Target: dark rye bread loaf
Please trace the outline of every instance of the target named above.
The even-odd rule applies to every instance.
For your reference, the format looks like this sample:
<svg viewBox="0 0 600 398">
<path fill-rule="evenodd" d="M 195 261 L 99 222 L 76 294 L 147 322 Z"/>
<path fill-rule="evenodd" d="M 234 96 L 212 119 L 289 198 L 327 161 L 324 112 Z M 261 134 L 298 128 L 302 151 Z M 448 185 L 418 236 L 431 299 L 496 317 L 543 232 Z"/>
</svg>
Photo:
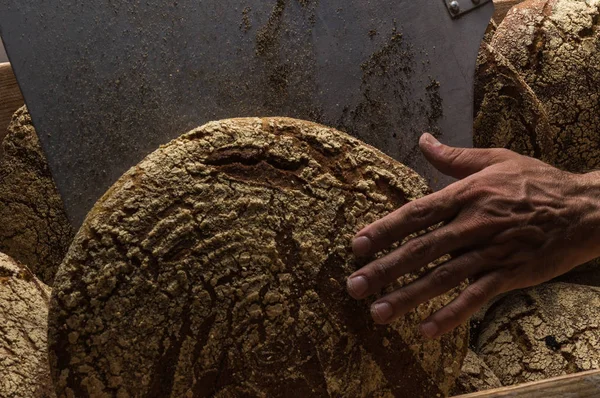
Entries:
<svg viewBox="0 0 600 398">
<path fill-rule="evenodd" d="M 50 310 L 49 331 L 52 375 L 59 396 L 91 397 L 278 397 L 282 396 L 391 397 L 437 397 L 450 392 L 467 350 L 467 329 L 465 325 L 438 340 L 423 342 L 418 331 L 419 322 L 457 295 L 456 289 L 423 305 L 389 327 L 375 326 L 369 315 L 368 304 L 351 299 L 345 290 L 345 278 L 360 266 L 352 256 L 348 245 L 356 231 L 407 202 L 430 193 L 423 179 L 411 170 L 350 136 L 317 124 L 284 118 L 247 118 L 208 123 L 162 147 L 126 173 L 95 206 L 86 219 L 57 274 Z M 409 282 L 413 275 L 398 282 Z"/>
<path fill-rule="evenodd" d="M 52 390 L 48 363 L 47 348 L 47 329 L 48 303 L 50 295 L 50 289 L 42 283 L 25 267 L 4 254 L 0 253 L 0 398 L 47 398 L 55 396 Z"/>
<path fill-rule="evenodd" d="M 73 231 L 64 211 L 63 204 L 53 180 L 45 157 L 40 146 L 37 135 L 26 107 L 22 107 L 14 115 L 5 138 L 2 143 L 3 157 L 0 163 L 0 250 L 20 262 L 27 265 L 35 275 L 45 283 L 51 285 L 56 271 L 68 249 L 73 236 Z"/>
<path fill-rule="evenodd" d="M 600 368 L 600 288 L 563 283 L 551 283 L 511 293 L 497 302 L 488 312 L 483 323 L 476 350 L 505 386 L 544 379 L 552 377 Z"/>
<path fill-rule="evenodd" d="M 551 152 L 545 154 L 557 167 L 574 172 L 584 172 L 600 167 L 600 67 L 600 2 L 596 0 L 529 0 L 514 7 L 499 26 L 491 43 L 492 47 L 508 60 L 531 89 L 543 106 L 553 131 L 551 135 L 554 145 Z"/>
</svg>

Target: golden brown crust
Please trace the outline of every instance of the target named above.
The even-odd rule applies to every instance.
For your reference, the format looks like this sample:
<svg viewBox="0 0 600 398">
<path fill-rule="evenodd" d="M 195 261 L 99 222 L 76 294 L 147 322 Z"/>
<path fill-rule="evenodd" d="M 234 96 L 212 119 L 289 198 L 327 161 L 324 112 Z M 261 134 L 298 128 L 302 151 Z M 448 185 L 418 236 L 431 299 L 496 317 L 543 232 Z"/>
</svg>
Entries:
<svg viewBox="0 0 600 398">
<path fill-rule="evenodd" d="M 545 153 L 555 166 L 574 172 L 584 172 L 600 167 L 600 94 L 598 90 L 600 83 L 600 3 L 596 0 L 531 0 L 514 7 L 497 29 L 491 45 L 513 65 L 543 106 L 553 131 L 551 137 L 554 143 L 553 151 Z"/>
<path fill-rule="evenodd" d="M 453 390 L 452 396 L 463 394 L 467 394 L 502 387 L 500 380 L 481 358 L 476 353 L 471 350 L 469 350 L 463 364 L 460 375 Z"/>
<path fill-rule="evenodd" d="M 59 396 L 218 396 L 284 396 L 292 391 L 297 396 L 389 397 L 403 395 L 429 397 L 447 393 L 455 381 L 467 348 L 467 329 L 464 325 L 440 340 L 423 342 L 417 329 L 420 321 L 457 295 L 457 290 L 421 306 L 390 327 L 376 327 L 370 318 L 367 303 L 353 301 L 345 291 L 345 278 L 359 267 L 347 247 L 356 230 L 400 206 L 430 192 L 423 179 L 409 169 L 350 136 L 316 124 L 283 118 L 248 118 L 209 123 L 160 148 L 127 173 L 97 203 L 80 230 L 58 274 L 52 300 L 49 328 L 53 374 Z"/>
<path fill-rule="evenodd" d="M 504 385 L 511 385 L 594 369 L 600 368 L 600 328 L 598 307 L 600 309 L 600 288 L 562 283 L 549 283 L 533 288 L 515 292 L 498 301 L 488 312 L 481 330 L 476 350 L 498 377 Z"/>
<path fill-rule="evenodd" d="M 478 61 L 475 86 L 475 100 L 474 147 L 504 147 L 525 155 L 535 157 L 564 170 L 575 172 L 585 172 L 600 167 L 600 71 L 597 66 L 600 62 L 600 5 L 599 1 L 529 0 L 514 7 L 496 30 L 490 46 L 482 46 Z M 598 267 L 596 261 L 578 268 L 559 280 L 596 285 L 600 279 L 593 270 Z"/>
<path fill-rule="evenodd" d="M 0 252 L 0 395 L 4 398 L 45 398 L 54 397 L 52 390 L 47 355 L 47 342 L 46 327 L 50 289 L 37 280 L 30 270 Z"/>
<path fill-rule="evenodd" d="M 29 114 L 26 107 L 22 107 L 14 115 L 7 134 L 2 144 L 4 153 L 0 170 L 0 244 L 0 250 L 23 264 L 27 264 L 37 277 L 51 286 L 58 267 L 67 251 L 73 236 L 73 231 L 64 211 L 63 204 L 50 173 L 46 159 L 43 153 Z"/>
<path fill-rule="evenodd" d="M 553 138 L 554 132 L 549 123 L 543 106 L 533 92 L 507 60 L 492 47 L 484 43 L 481 47 L 477 62 L 475 86 L 475 111 L 476 117 L 474 123 L 474 146 L 483 148 L 496 147 L 506 148 L 522 154 L 535 157 L 551 163 L 554 159 L 547 156 L 555 152 Z"/>
</svg>

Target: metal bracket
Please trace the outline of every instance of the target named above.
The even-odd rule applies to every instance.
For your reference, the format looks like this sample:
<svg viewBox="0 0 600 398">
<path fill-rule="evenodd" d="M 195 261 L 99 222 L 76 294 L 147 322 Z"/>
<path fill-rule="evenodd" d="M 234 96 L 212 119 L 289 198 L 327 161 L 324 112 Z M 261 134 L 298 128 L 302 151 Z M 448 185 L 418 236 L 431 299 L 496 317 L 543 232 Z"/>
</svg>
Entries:
<svg viewBox="0 0 600 398">
<path fill-rule="evenodd" d="M 455 19 L 460 17 L 487 3 L 491 2 L 493 0 L 443 0 L 452 18 Z"/>
</svg>

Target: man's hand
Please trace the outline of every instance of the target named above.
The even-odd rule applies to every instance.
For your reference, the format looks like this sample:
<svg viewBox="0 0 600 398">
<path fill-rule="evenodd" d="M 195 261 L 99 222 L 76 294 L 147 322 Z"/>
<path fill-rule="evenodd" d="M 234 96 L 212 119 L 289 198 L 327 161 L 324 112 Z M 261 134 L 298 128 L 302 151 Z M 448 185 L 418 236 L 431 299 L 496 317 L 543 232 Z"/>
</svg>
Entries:
<svg viewBox="0 0 600 398">
<path fill-rule="evenodd" d="M 420 327 L 425 337 L 434 338 L 451 330 L 464 322 L 491 298 L 503 292 L 542 283 L 600 255 L 600 174 L 577 175 L 561 171 L 542 162 L 504 149 L 462 149 L 442 145 L 429 134 L 421 136 L 420 145 L 426 158 L 440 171 L 461 180 L 436 193 L 409 203 L 360 231 L 352 242 L 353 252 L 360 257 L 371 256 L 414 233 L 444 221 L 444 226 L 410 240 L 391 253 L 367 265 L 349 277 L 347 287 L 351 296 L 359 300 L 376 293 L 402 275 L 420 268 L 448 253 L 457 253 L 451 260 L 436 268 L 418 280 L 376 301 L 370 309 L 376 323 L 386 324 L 403 315 L 416 306 L 448 291 L 467 279 L 472 282 L 456 299 L 429 317 Z"/>
</svg>

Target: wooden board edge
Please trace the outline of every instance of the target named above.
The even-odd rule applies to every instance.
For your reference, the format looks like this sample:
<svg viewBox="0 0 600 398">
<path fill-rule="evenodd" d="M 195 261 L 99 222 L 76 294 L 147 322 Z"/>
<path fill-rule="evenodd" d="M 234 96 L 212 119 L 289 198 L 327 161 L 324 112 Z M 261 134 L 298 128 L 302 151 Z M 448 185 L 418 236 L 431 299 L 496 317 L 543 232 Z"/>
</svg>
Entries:
<svg viewBox="0 0 600 398">
<path fill-rule="evenodd" d="M 600 370 L 594 370 L 573 374 L 522 384 L 457 396 L 454 398 L 499 398 L 503 397 L 520 398 L 534 398 L 591 397 L 600 397 Z"/>
<path fill-rule="evenodd" d="M 24 105 L 24 100 L 22 94 L 18 85 L 10 63 L 0 63 L 0 143 L 4 137 L 13 114 L 18 109 Z"/>
</svg>

